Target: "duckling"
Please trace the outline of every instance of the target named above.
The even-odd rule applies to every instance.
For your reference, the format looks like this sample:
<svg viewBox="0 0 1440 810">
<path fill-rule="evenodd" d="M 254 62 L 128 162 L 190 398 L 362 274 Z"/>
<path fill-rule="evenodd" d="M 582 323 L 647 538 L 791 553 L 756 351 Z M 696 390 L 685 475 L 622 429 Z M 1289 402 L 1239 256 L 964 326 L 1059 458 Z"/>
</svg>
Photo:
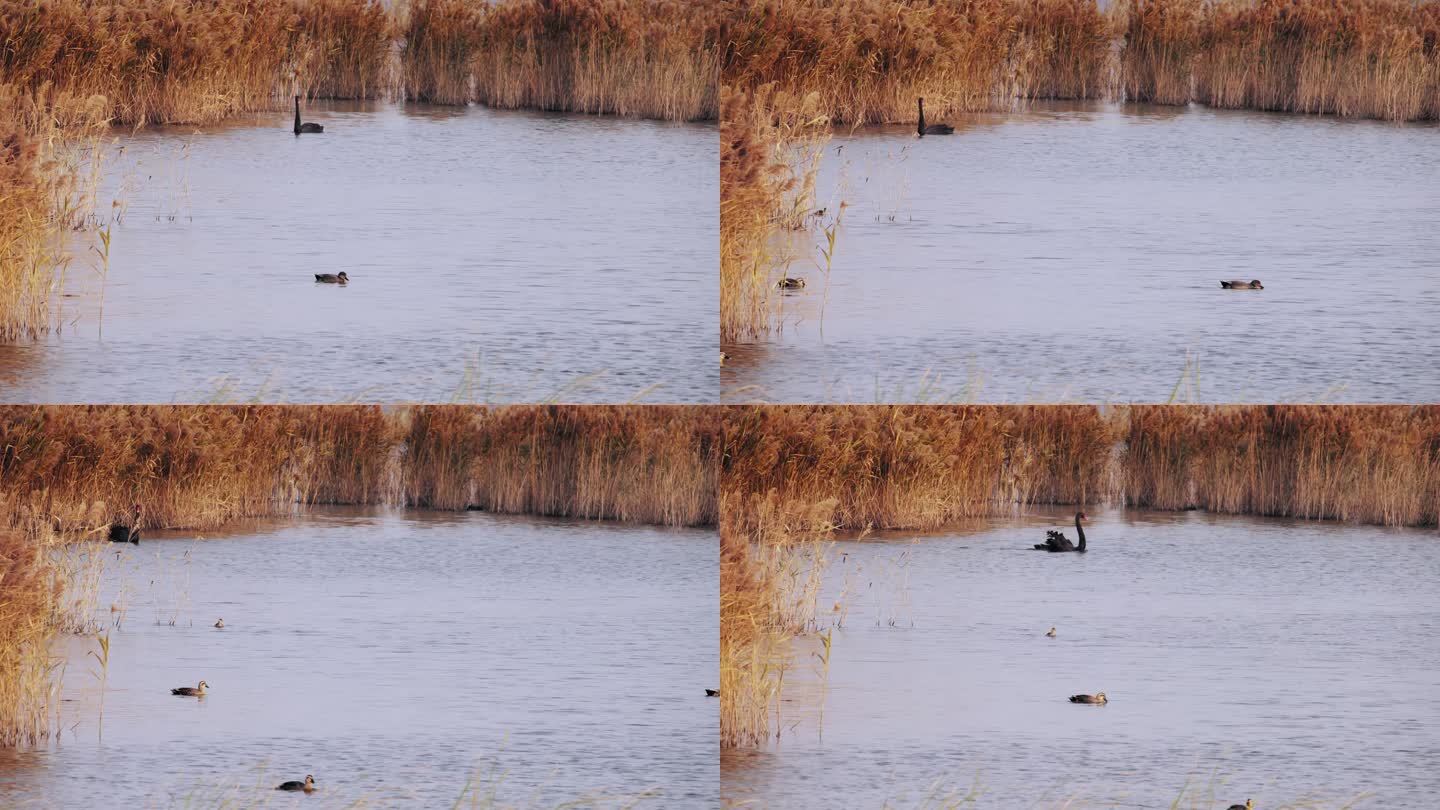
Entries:
<svg viewBox="0 0 1440 810">
<path fill-rule="evenodd" d="M 217 629 L 223 629 L 225 626 L 225 624 L 222 617 L 213 625 Z"/>
<path fill-rule="evenodd" d="M 330 283 L 343 285 L 348 282 L 348 275 L 343 271 L 337 274 L 314 274 L 316 283 Z"/>
<path fill-rule="evenodd" d="M 173 688 L 171 691 L 172 695 L 178 696 L 197 697 L 201 697 L 205 696 L 208 685 L 205 680 L 200 680 L 197 687 L 185 687 Z"/>
<path fill-rule="evenodd" d="M 710 689 L 706 688 L 705 691 L 707 697 L 719 697 L 719 689 Z"/>
<path fill-rule="evenodd" d="M 722 351 L 720 353 L 720 365 L 723 366 L 729 358 L 729 356 L 726 352 Z"/>
<path fill-rule="evenodd" d="M 1104 692 L 1100 692 L 1094 695 L 1082 694 L 1070 696 L 1069 701 L 1073 703 L 1084 704 L 1094 704 L 1098 705 L 1107 703 L 1108 701 Z"/>
<path fill-rule="evenodd" d="M 1057 636 L 1057 632 L 1056 628 L 1052 626 L 1045 635 L 1050 638 L 1054 638 Z"/>
<path fill-rule="evenodd" d="M 1264 289 L 1260 280 L 1257 279 L 1247 282 L 1240 280 L 1222 280 L 1220 283 L 1222 288 L 1227 289 Z"/>
<path fill-rule="evenodd" d="M 803 289 L 806 285 L 806 280 L 802 278 L 785 277 L 777 282 L 777 288 L 783 290 L 796 290 Z"/>
<path fill-rule="evenodd" d="M 1227 810 L 1253 810 L 1253 800 L 1247 799 L 1244 805 L 1238 804 L 1231 805 Z"/>
<path fill-rule="evenodd" d="M 316 790 L 315 781 L 313 775 L 307 775 L 303 782 L 293 780 L 282 783 L 275 789 L 283 791 L 302 791 L 308 793 Z"/>
</svg>

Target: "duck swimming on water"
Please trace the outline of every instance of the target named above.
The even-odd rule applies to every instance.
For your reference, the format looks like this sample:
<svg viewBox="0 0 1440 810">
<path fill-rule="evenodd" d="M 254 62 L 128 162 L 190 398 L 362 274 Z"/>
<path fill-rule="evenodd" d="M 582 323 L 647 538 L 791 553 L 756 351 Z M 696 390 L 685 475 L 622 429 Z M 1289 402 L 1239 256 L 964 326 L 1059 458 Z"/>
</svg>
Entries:
<svg viewBox="0 0 1440 810">
<path fill-rule="evenodd" d="M 205 696 L 208 685 L 205 680 L 201 680 L 196 687 L 185 687 L 173 688 L 171 691 L 172 695 L 178 696 L 197 697 L 201 697 Z"/>
<path fill-rule="evenodd" d="M 805 288 L 807 281 L 803 278 L 784 277 L 777 282 L 776 287 L 782 290 L 797 290 Z"/>
<path fill-rule="evenodd" d="M 330 283 L 344 285 L 348 283 L 348 276 L 344 270 L 337 274 L 314 274 L 316 283 Z"/>
<path fill-rule="evenodd" d="M 719 697 L 719 689 L 710 689 L 706 688 L 705 691 L 707 697 Z"/>
<path fill-rule="evenodd" d="M 1250 289 L 1263 290 L 1264 288 L 1260 280 L 1256 279 L 1248 282 L 1240 280 L 1223 280 L 1219 282 L 1223 289 Z"/>
<path fill-rule="evenodd" d="M 1107 698 L 1104 692 L 1100 692 L 1094 695 L 1084 694 L 1074 695 L 1069 697 L 1069 702 L 1080 704 L 1087 704 L 1100 705 L 1108 702 Z"/>
<path fill-rule="evenodd" d="M 1050 638 L 1054 638 L 1057 636 L 1057 632 L 1056 628 L 1052 626 L 1045 635 Z"/>
<path fill-rule="evenodd" d="M 1243 805 L 1239 804 L 1233 804 L 1226 810 L 1253 810 L 1253 800 L 1248 798 Z"/>
<path fill-rule="evenodd" d="M 222 629 L 225 627 L 225 623 L 223 622 L 223 618 L 219 618 L 214 625 L 215 629 Z"/>
<path fill-rule="evenodd" d="M 312 792 L 316 789 L 313 775 L 307 775 L 303 782 L 293 780 L 282 783 L 275 789 L 283 791 L 302 791 L 307 793 Z"/>
</svg>

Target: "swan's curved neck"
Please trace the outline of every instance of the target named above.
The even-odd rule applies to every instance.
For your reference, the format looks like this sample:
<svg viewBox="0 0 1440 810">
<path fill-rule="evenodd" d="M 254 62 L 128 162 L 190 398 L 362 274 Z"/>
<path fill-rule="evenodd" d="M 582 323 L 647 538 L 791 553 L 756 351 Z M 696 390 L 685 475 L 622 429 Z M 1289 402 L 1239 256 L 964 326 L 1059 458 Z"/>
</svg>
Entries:
<svg viewBox="0 0 1440 810">
<path fill-rule="evenodd" d="M 923 99 L 917 99 L 919 114 L 918 118 L 917 131 L 918 133 L 924 135 L 925 123 L 923 107 Z"/>
<path fill-rule="evenodd" d="M 1084 551 L 1086 546 L 1086 540 L 1082 525 L 1080 516 L 1076 515 L 1075 524 L 1078 536 L 1078 551 Z"/>
<path fill-rule="evenodd" d="M 299 98 L 298 94 L 294 96 L 295 109 L 294 130 L 297 135 L 301 129 L 301 120 Z"/>
</svg>

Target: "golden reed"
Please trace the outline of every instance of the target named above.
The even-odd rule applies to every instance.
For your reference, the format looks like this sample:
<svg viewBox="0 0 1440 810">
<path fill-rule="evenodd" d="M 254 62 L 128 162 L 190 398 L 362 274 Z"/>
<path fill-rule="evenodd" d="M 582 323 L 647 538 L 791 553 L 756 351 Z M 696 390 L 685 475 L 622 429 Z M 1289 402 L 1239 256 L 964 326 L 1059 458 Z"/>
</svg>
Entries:
<svg viewBox="0 0 1440 810">
<path fill-rule="evenodd" d="M 52 530 L 68 538 L 98 536 L 111 521 L 127 518 L 137 504 L 144 508 L 144 526 L 207 529 L 241 518 L 287 513 L 297 504 L 390 504 L 445 509 L 480 508 L 497 511 L 688 526 L 715 525 L 720 410 L 661 406 L 419 406 L 394 409 L 363 406 L 0 406 L 0 524 L 38 535 Z"/>
</svg>

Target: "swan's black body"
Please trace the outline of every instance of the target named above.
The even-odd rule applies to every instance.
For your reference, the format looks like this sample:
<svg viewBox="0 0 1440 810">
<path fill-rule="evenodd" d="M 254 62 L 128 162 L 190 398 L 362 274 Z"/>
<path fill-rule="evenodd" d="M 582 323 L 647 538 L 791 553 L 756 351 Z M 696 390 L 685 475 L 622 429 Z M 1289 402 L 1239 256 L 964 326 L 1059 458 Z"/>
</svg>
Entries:
<svg viewBox="0 0 1440 810">
<path fill-rule="evenodd" d="M 918 98 L 919 115 L 917 127 L 917 133 L 921 138 L 925 135 L 940 135 L 953 134 L 954 130 L 953 126 L 943 123 L 926 125 L 925 120 L 923 104 L 923 98 Z"/>
<path fill-rule="evenodd" d="M 140 531 L 139 526 L 143 509 L 137 503 L 134 513 L 134 518 L 131 525 L 125 525 L 112 523 L 109 528 L 108 537 L 110 542 L 116 542 L 138 544 L 140 540 Z"/>
<path fill-rule="evenodd" d="M 295 106 L 294 133 L 297 136 L 303 133 L 323 133 L 323 126 L 315 123 L 302 123 L 300 112 L 300 100 L 299 95 L 294 96 Z"/>
<path fill-rule="evenodd" d="M 1086 517 L 1083 512 L 1077 512 L 1075 518 L 1075 525 L 1078 536 L 1078 547 L 1074 544 L 1058 530 L 1048 530 L 1046 543 L 1040 544 L 1034 544 L 1033 549 L 1051 552 L 1077 552 L 1082 553 L 1086 551 L 1086 538 L 1081 523 Z"/>
</svg>

